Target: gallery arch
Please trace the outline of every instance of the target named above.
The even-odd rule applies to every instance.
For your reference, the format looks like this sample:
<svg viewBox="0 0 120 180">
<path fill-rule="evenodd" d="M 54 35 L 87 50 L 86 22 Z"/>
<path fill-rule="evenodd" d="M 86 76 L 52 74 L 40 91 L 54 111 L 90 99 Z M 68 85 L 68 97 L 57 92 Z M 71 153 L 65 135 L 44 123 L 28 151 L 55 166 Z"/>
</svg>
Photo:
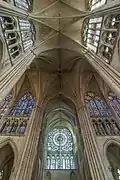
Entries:
<svg viewBox="0 0 120 180">
<path fill-rule="evenodd" d="M 3 180 L 9 180 L 13 166 L 14 162 L 14 154 L 12 148 L 8 143 L 7 145 L 6 145 L 1 148 L 0 149 L 0 179 Z"/>
<path fill-rule="evenodd" d="M 106 154 L 109 162 L 110 164 L 110 168 L 114 179 L 119 180 L 120 178 L 120 157 L 119 159 L 120 153 L 120 146 L 118 144 L 112 143 L 108 146 Z"/>
</svg>

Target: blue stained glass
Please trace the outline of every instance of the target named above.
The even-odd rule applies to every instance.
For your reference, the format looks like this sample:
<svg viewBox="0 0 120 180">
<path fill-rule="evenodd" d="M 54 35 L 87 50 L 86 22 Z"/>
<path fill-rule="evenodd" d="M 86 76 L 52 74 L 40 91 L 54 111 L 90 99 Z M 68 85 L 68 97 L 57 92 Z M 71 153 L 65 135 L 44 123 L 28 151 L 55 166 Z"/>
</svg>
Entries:
<svg viewBox="0 0 120 180">
<path fill-rule="evenodd" d="M 26 94 L 17 101 L 15 105 L 12 109 L 9 115 L 12 116 L 29 116 L 31 114 L 32 110 L 33 107 L 35 102 L 35 98 L 32 96 L 31 95 L 28 91 Z"/>
<path fill-rule="evenodd" d="M 114 92 L 109 92 L 108 97 L 110 104 L 110 105 L 117 115 L 120 117 L 120 98 L 118 97 L 117 96 Z"/>
<path fill-rule="evenodd" d="M 108 117 L 112 115 L 110 111 L 105 103 L 98 95 L 91 92 L 88 92 L 85 97 L 85 101 L 86 107 L 91 117 Z"/>
</svg>

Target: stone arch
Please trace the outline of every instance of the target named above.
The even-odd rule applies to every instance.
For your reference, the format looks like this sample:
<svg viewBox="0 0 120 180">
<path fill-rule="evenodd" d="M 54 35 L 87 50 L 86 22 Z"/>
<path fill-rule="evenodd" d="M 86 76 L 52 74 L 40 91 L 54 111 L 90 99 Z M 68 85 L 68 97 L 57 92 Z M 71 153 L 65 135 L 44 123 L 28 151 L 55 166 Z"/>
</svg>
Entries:
<svg viewBox="0 0 120 180">
<path fill-rule="evenodd" d="M 104 142 L 102 152 L 103 150 L 103 156 L 105 167 L 107 173 L 109 178 L 113 180 L 114 178 L 114 176 L 112 172 L 112 168 L 110 163 L 108 157 L 107 158 L 108 148 L 113 145 L 114 145 L 118 147 L 120 150 L 120 140 L 115 138 L 110 138 L 112 139 L 108 139 Z"/>
<path fill-rule="evenodd" d="M 0 140 L 0 149 L 6 145 L 9 144 L 11 147 L 14 153 L 14 162 L 17 162 L 18 158 L 18 151 L 17 147 L 15 143 L 12 139 L 8 137 L 9 138 L 3 139 L 5 140 Z M 14 165 L 15 167 L 15 164 Z"/>
<path fill-rule="evenodd" d="M 14 142 L 9 138 L 1 141 L 0 142 L 0 172 L 2 177 L 3 175 L 3 180 L 8 180 L 10 177 L 13 170 L 14 170 L 15 164 L 17 161 L 17 156 L 18 158 L 17 154 L 18 154 L 16 146 Z"/>
</svg>

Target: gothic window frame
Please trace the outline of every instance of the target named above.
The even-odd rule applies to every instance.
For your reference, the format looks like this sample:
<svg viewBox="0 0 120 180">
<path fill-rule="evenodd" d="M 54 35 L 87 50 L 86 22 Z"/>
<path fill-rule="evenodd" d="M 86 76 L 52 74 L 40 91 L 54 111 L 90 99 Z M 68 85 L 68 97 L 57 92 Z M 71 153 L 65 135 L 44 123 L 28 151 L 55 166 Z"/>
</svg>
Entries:
<svg viewBox="0 0 120 180">
<path fill-rule="evenodd" d="M 74 144 L 72 135 L 68 128 L 64 127 L 55 127 L 57 128 L 53 128 L 49 133 L 48 131 L 47 140 L 47 151 L 45 159 L 45 168 L 47 169 L 62 170 L 71 169 L 75 169 L 75 164 L 74 151 Z M 60 141 L 58 140 L 60 137 Z"/>
<path fill-rule="evenodd" d="M 12 94 L 13 93 L 9 93 L 0 104 L 0 118 L 1 120 L 2 116 L 3 118 L 6 113 L 9 107 L 12 102 L 13 97 Z"/>
<path fill-rule="evenodd" d="M 21 51 L 20 35 L 18 31 L 19 31 L 18 28 L 18 23 L 16 18 L 12 16 L 2 15 L 0 16 L 1 26 L 3 34 L 7 49 L 8 53 L 11 63 L 12 65 L 12 61 L 11 60 L 14 59 L 20 55 Z"/>
<path fill-rule="evenodd" d="M 26 19 L 18 18 L 20 19 L 18 19 L 21 32 L 22 43 L 24 51 L 25 51 L 29 48 L 33 46 L 35 42 L 35 29 L 33 23 Z"/>
<path fill-rule="evenodd" d="M 91 117 L 108 117 L 112 116 L 111 112 L 108 107 L 103 98 L 96 93 L 95 93 L 91 91 L 90 91 L 86 93 L 85 96 L 85 103 L 87 110 Z"/>
<path fill-rule="evenodd" d="M 91 10 L 93 10 L 97 9 L 102 6 L 106 4 L 106 0 L 89 0 L 89 5 Z"/>
<path fill-rule="evenodd" d="M 29 11 L 31 5 L 30 0 L 14 0 L 14 2 L 15 6 L 26 11 Z"/>
<path fill-rule="evenodd" d="M 35 104 L 35 97 L 28 91 L 25 93 L 19 98 L 15 100 L 14 104 L 13 104 L 11 109 L 5 120 L 5 121 L 0 130 L 0 133 L 4 134 L 15 135 L 24 135 L 25 131 L 26 131 L 27 123 L 31 115 L 33 108 Z"/>
<path fill-rule="evenodd" d="M 102 100 L 102 105 L 101 105 L 97 102 L 99 104 L 96 104 L 96 101 L 93 101 L 91 105 L 91 96 L 89 97 L 88 95 L 92 94 L 93 98 L 94 99 L 96 95 L 98 96 L 98 94 L 93 92 L 90 92 L 90 91 L 85 94 L 88 96 L 85 96 L 85 103 L 86 109 L 88 113 L 90 116 L 93 126 L 94 130 L 95 130 L 95 134 L 98 136 L 102 136 L 111 135 L 113 136 L 120 135 L 120 127 L 115 118 L 113 117 L 112 112 L 107 103 L 102 96 L 99 96 Z M 97 105 L 100 105 L 100 107 L 99 109 Z M 101 109 L 102 106 L 105 107 Z"/>
<path fill-rule="evenodd" d="M 117 116 L 120 117 L 120 99 L 114 92 L 110 91 L 108 94 L 108 100 L 111 107 Z"/>
<path fill-rule="evenodd" d="M 97 53 L 99 45 L 100 37 L 101 33 L 101 29 L 102 25 L 103 17 L 94 17 L 96 18 L 92 18 L 85 20 L 83 27 L 84 28 L 83 31 L 83 41 L 86 46 L 91 50 L 96 53 Z"/>
<path fill-rule="evenodd" d="M 99 54 L 103 56 L 101 57 L 104 57 L 106 62 L 109 63 L 113 60 L 112 59 L 115 47 L 117 40 L 117 38 L 119 34 L 119 30 L 120 18 L 120 14 L 110 14 L 112 15 L 108 15 L 104 17 L 103 24 L 104 31 L 102 31 L 101 39 L 99 49 Z"/>
<path fill-rule="evenodd" d="M 18 99 L 16 100 L 9 114 L 9 116 L 16 117 L 16 116 L 21 117 L 29 117 L 31 115 L 33 107 L 34 107 L 35 101 L 35 97 L 29 92 L 25 92 L 27 93 L 23 93 L 25 94 L 23 95 Z M 20 114 L 19 115 L 20 111 L 24 111 L 22 113 L 24 114 Z M 26 112 L 29 111 L 31 112 Z M 26 101 L 25 99 L 26 97 Z M 14 115 L 13 113 L 14 111 Z"/>
</svg>

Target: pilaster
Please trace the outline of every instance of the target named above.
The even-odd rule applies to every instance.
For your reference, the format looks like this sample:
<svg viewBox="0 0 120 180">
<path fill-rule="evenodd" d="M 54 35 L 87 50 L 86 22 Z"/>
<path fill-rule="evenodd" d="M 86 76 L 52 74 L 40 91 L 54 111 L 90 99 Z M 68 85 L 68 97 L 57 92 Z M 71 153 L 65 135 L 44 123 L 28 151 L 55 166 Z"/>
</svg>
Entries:
<svg viewBox="0 0 120 180">
<path fill-rule="evenodd" d="M 41 108 L 37 106 L 35 106 L 31 115 L 29 125 L 28 123 L 28 128 L 25 136 L 26 140 L 24 141 L 26 141 L 22 156 L 20 161 L 19 166 L 15 167 L 14 172 L 14 177 L 12 176 L 11 175 L 10 180 L 29 180 L 31 179 L 34 163 L 35 158 L 37 154 L 37 147 L 39 139 L 40 129 L 41 131 L 42 114 Z"/>
<path fill-rule="evenodd" d="M 105 169 L 103 163 L 97 146 L 97 142 L 96 142 L 94 130 L 91 123 L 85 108 L 84 106 L 78 110 L 79 124 L 80 122 L 81 131 L 84 143 L 86 153 L 88 160 L 90 170 L 91 174 L 92 180 L 107 180 L 108 178 L 106 173 L 104 169 Z"/>
</svg>

